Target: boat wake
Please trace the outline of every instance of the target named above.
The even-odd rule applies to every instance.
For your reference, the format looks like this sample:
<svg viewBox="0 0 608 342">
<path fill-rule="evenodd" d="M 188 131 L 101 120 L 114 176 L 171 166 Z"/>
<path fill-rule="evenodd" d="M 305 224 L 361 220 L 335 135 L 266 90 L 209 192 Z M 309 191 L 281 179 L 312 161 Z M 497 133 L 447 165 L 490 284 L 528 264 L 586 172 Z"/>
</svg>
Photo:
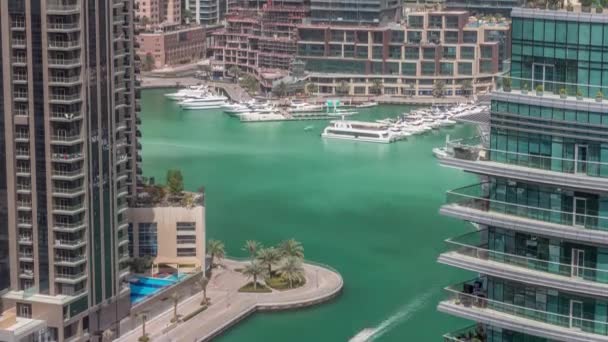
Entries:
<svg viewBox="0 0 608 342">
<path fill-rule="evenodd" d="M 373 328 L 366 328 L 362 330 L 350 339 L 349 342 L 368 342 L 373 341 L 382 336 L 399 324 L 408 320 L 412 315 L 423 307 L 427 300 L 431 297 L 433 290 L 426 291 L 427 292 L 402 306 L 398 311 L 383 321 L 377 326 Z"/>
</svg>

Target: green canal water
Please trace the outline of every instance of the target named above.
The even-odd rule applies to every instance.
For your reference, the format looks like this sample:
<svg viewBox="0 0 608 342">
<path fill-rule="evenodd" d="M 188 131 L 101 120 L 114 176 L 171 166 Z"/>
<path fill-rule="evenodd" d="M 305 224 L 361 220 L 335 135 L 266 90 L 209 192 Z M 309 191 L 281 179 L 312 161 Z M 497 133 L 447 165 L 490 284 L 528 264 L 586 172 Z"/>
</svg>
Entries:
<svg viewBox="0 0 608 342">
<path fill-rule="evenodd" d="M 438 208 L 445 200 L 445 191 L 475 182 L 474 177 L 458 170 L 440 167 L 431 152 L 432 148 L 443 145 L 446 133 L 455 138 L 475 135 L 475 127 L 460 125 L 388 145 L 322 139 L 319 134 L 326 125 L 325 121 L 310 121 L 242 124 L 218 111 L 181 111 L 176 104 L 163 98 L 163 90 L 143 91 L 142 134 L 144 174 L 163 182 L 168 168 L 181 168 L 188 189 L 206 188 L 208 238 L 224 240 L 230 255 L 245 256 L 241 248 L 246 239 L 260 240 L 265 246 L 275 244 L 284 239 L 294 238 L 302 242 L 308 259 L 331 265 L 341 273 L 345 282 L 343 294 L 333 302 L 306 310 L 267 314 L 257 314 L 236 326 L 217 340 L 222 342 L 245 341 L 347 341 L 365 328 L 375 329 L 374 341 L 439 341 L 443 333 L 464 327 L 471 323 L 436 312 L 436 305 L 444 296 L 442 287 L 472 278 L 471 274 L 436 263 L 436 257 L 446 248 L 442 240 L 472 230 L 467 224 L 438 215 Z M 402 106 L 381 106 L 363 110 L 357 119 L 368 120 L 395 116 L 409 108 Z M 313 130 L 303 130 L 312 124 Z"/>
</svg>

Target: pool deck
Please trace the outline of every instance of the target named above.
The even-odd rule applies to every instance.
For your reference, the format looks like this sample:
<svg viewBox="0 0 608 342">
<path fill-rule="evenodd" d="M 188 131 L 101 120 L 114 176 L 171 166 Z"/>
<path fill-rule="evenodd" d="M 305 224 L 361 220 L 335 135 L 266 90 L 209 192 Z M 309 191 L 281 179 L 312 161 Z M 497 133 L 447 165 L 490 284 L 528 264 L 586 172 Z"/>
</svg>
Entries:
<svg viewBox="0 0 608 342">
<path fill-rule="evenodd" d="M 152 341 L 208 341 L 224 332 L 232 326 L 257 311 L 272 311 L 296 309 L 318 304 L 333 299 L 341 293 L 343 286 L 343 280 L 340 274 L 328 268 L 307 263 L 304 264 L 306 284 L 300 288 L 284 291 L 274 290 L 270 293 L 241 293 L 237 290 L 248 282 L 247 278 L 233 269 L 244 267 L 246 262 L 236 261 L 227 259 L 222 261 L 223 268 L 214 270 L 212 278 L 208 286 L 207 295 L 212 304 L 209 308 L 186 322 L 181 323 L 172 328 L 170 321 L 173 315 L 172 308 L 155 317 L 150 318 L 146 324 L 146 332 Z M 185 299 L 178 305 L 178 313 L 183 316 L 195 311 L 199 308 L 203 293 L 199 293 Z M 136 342 L 141 335 L 141 325 L 137 328 L 120 337 L 117 341 Z"/>
</svg>

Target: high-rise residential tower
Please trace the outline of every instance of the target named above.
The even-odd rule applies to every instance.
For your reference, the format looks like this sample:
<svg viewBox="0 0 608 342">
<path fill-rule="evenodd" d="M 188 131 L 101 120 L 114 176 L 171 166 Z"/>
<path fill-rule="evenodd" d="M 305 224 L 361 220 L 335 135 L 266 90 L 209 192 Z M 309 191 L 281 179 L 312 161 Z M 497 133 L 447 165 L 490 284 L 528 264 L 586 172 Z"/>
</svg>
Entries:
<svg viewBox="0 0 608 342">
<path fill-rule="evenodd" d="M 441 207 L 442 214 L 475 223 L 475 232 L 447 240 L 448 251 L 440 255 L 439 262 L 475 272 L 478 278 L 445 288 L 447 298 L 438 305 L 440 311 L 478 322 L 476 327 L 446 335 L 446 339 L 460 341 L 464 336 L 490 342 L 546 341 L 608 341 L 608 103 L 604 98 L 608 88 L 608 14 L 516 8 L 512 10 L 512 74 L 501 82 L 501 89 L 491 95 L 490 135 L 475 142 L 464 140 L 450 143 L 445 151 L 438 153 L 442 165 L 462 169 L 480 176 L 479 183 L 447 192 L 447 204 Z"/>
<path fill-rule="evenodd" d="M 46 336 L 51 340 L 97 340 L 105 329 L 117 329 L 115 323 L 129 313 L 128 260 L 127 211 L 129 198 L 135 195 L 139 170 L 138 164 L 138 89 L 136 58 L 133 52 L 133 0 L 4 0 L 0 2 L 1 69 L 0 121 L 3 125 L 0 137 L 0 287 L 2 291 L 2 332 L 18 333 L 23 330 L 10 330 L 10 322 L 19 325 L 29 320 L 47 325 L 34 336 Z M 5 267 L 10 260 L 10 271 Z"/>
<path fill-rule="evenodd" d="M 191 19 L 197 23 L 203 25 L 211 25 L 218 24 L 223 19 L 226 12 L 227 0 L 184 0 L 184 8 L 190 12 Z"/>
</svg>

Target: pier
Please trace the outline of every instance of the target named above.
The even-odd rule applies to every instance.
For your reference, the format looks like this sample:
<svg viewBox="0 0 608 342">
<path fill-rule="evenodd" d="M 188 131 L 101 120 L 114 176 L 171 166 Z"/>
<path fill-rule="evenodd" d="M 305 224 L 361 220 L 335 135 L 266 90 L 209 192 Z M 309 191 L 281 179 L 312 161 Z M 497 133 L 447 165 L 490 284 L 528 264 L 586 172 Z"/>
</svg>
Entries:
<svg viewBox="0 0 608 342">
<path fill-rule="evenodd" d="M 149 318 L 146 324 L 146 332 L 151 341 L 195 341 L 199 342 L 208 341 L 218 336 L 247 317 L 258 311 L 269 311 L 292 310 L 319 304 L 331 300 L 341 293 L 343 286 L 343 279 L 339 273 L 327 266 L 313 264 L 306 261 L 303 265 L 305 273 L 306 283 L 300 287 L 288 290 L 274 290 L 269 293 L 248 293 L 238 292 L 239 288 L 248 282 L 247 278 L 237 271 L 250 261 L 239 261 L 226 259 L 222 261 L 223 267 L 214 270 L 207 289 L 207 296 L 210 300 L 211 304 L 207 309 L 197 314 L 187 321 L 176 324 L 170 322 L 173 315 L 172 307 L 158 316 Z M 178 312 L 182 317 L 201 309 L 202 292 L 183 300 L 178 306 Z M 139 324 L 116 340 L 123 342 L 137 342 L 143 330 Z"/>
<path fill-rule="evenodd" d="M 227 96 L 233 101 L 238 102 L 246 102 L 252 99 L 250 95 L 239 85 L 236 83 L 227 82 L 207 81 L 192 77 L 170 78 L 142 77 L 142 88 L 146 89 L 171 88 L 184 87 L 204 84 L 215 89 L 216 91 L 224 93 Z"/>
</svg>

